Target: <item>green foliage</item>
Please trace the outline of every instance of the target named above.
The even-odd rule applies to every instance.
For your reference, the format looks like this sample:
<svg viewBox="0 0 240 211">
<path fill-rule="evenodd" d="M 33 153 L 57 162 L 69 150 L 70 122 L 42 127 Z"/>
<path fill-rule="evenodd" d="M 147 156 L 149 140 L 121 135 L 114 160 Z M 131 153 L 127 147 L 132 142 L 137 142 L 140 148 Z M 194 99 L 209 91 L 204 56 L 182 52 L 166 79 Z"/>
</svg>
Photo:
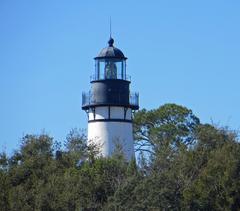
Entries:
<svg viewBox="0 0 240 211">
<path fill-rule="evenodd" d="M 78 210 L 144 210 L 240 210 L 240 145 L 236 134 L 223 128 L 217 128 L 211 125 L 201 124 L 198 118 L 187 108 L 173 104 L 167 104 L 156 109 L 148 111 L 144 109 L 134 114 L 134 135 L 136 139 L 136 148 L 139 152 L 138 163 L 134 160 L 128 163 L 123 156 L 121 147 L 117 147 L 114 154 L 111 158 L 96 157 L 98 150 L 95 145 L 86 145 L 86 137 L 84 132 L 73 129 L 67 136 L 64 148 L 45 133 L 38 136 L 30 135 L 23 137 L 20 149 L 16 151 L 9 157 L 4 153 L 0 153 L 0 211 L 19 210 L 53 211 Z"/>
<path fill-rule="evenodd" d="M 9 189 L 9 184 L 8 169 L 8 159 L 6 155 L 6 153 L 0 153 L 0 208 L 3 210 L 9 210 L 9 203 L 8 199 Z"/>
<path fill-rule="evenodd" d="M 205 125 L 200 128 L 198 135 L 198 143 L 193 150 L 189 152 L 189 157 L 191 163 L 188 167 L 191 175 L 195 174 L 195 177 L 192 176 L 192 182 L 185 188 L 184 193 L 185 203 L 189 209 L 210 210 L 236 210 L 240 208 L 240 161 L 239 157 L 240 153 L 240 144 L 236 140 L 236 136 L 235 134 L 222 129 L 217 129 L 209 125 Z M 193 170 L 192 165 L 196 165 Z"/>
<path fill-rule="evenodd" d="M 143 150 L 150 151 L 152 155 L 160 150 L 164 147 L 168 147 L 172 150 L 177 151 L 182 144 L 187 145 L 193 144 L 195 139 L 194 134 L 197 127 L 200 123 L 200 120 L 194 115 L 193 115 L 192 111 L 184 107 L 174 104 L 166 104 L 156 109 L 148 111 L 144 109 L 136 113 L 134 117 L 134 132 L 136 143 L 137 150 Z"/>
</svg>

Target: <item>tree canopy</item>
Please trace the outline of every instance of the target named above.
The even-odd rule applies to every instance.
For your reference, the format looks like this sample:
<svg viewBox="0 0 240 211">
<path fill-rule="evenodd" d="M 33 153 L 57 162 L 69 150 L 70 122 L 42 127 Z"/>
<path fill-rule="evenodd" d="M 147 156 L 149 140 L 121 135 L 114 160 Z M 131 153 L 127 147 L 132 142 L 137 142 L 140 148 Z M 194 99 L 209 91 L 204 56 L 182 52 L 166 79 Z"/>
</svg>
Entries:
<svg viewBox="0 0 240 211">
<path fill-rule="evenodd" d="M 0 153 L 0 210 L 28 211 L 33 210 L 46 211 L 57 210 L 61 211 L 68 210 L 179 210 L 240 210 L 240 144 L 236 133 L 226 129 L 207 124 L 202 124 L 190 109 L 176 104 L 166 104 L 156 109 L 150 110 L 143 109 L 134 114 L 134 126 L 135 148 L 138 155 L 138 160 L 126 161 L 120 151 L 116 151 L 112 157 L 108 158 L 96 157 L 97 149 L 86 144 L 86 137 L 84 131 L 72 130 L 67 136 L 64 147 L 47 134 L 35 135 L 27 135 L 23 137 L 19 148 L 10 156 L 4 152 Z"/>
</svg>

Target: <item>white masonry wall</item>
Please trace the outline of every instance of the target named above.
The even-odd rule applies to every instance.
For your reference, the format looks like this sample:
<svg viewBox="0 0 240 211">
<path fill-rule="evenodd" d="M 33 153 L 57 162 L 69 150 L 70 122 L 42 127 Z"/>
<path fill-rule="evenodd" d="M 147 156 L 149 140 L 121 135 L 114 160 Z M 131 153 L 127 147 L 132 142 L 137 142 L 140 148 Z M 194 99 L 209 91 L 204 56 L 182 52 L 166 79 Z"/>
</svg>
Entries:
<svg viewBox="0 0 240 211">
<path fill-rule="evenodd" d="M 88 122 L 88 142 L 96 144 L 99 148 L 100 154 L 105 157 L 111 156 L 115 149 L 116 145 L 121 145 L 124 155 L 127 160 L 131 160 L 134 156 L 133 132 L 132 123 L 130 122 L 124 122 L 118 121 L 120 122 L 104 121 L 97 121 L 93 122 Z M 103 120 L 109 118 L 109 109 L 106 105 L 106 107 L 95 107 L 95 120 Z M 124 119 L 124 107 L 110 107 L 110 112 L 111 114 L 110 119 Z M 131 114 L 132 112 L 130 108 L 128 108 L 126 114 L 126 119 L 131 121 L 132 116 Z M 89 112 L 89 120 L 94 120 L 94 115 L 92 109 Z"/>
</svg>

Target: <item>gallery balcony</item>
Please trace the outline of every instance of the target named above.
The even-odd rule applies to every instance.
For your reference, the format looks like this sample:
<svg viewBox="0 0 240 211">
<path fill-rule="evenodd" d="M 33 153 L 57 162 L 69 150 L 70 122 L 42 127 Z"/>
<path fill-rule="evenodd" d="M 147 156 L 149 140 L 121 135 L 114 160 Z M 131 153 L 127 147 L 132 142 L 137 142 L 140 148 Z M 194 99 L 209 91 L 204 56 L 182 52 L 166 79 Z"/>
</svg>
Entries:
<svg viewBox="0 0 240 211">
<path fill-rule="evenodd" d="M 104 98 L 98 97 L 100 96 L 96 96 L 91 92 L 86 92 L 82 93 L 82 108 L 85 110 L 89 109 L 90 107 L 101 106 L 116 106 L 129 107 L 134 110 L 140 109 L 139 108 L 139 95 L 137 92 L 131 93 L 126 97 L 126 95 L 125 94 L 121 94 L 119 93 L 115 95 L 111 95 L 107 96 Z"/>
<path fill-rule="evenodd" d="M 90 82 L 102 80 L 110 80 L 108 79 L 113 80 L 111 79 L 120 80 L 125 80 L 130 82 L 131 80 L 131 76 L 129 75 L 115 74 L 117 75 L 108 75 L 100 74 L 102 75 L 94 74 L 90 76 Z"/>
</svg>

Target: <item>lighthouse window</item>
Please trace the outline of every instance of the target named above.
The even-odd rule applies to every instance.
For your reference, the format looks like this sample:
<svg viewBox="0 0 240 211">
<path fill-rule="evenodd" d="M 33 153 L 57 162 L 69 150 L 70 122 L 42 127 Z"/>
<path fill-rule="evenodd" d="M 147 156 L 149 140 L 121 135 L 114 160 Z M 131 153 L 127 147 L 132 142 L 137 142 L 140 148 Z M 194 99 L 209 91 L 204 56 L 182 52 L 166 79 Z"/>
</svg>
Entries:
<svg viewBox="0 0 240 211">
<path fill-rule="evenodd" d="M 115 79 L 119 78 L 117 76 L 117 67 L 115 62 L 110 61 L 106 61 L 105 64 L 105 68 L 104 72 L 106 80 L 107 79 Z"/>
<path fill-rule="evenodd" d="M 101 79 L 100 78 L 100 63 L 101 62 L 97 61 L 95 63 L 95 77 L 93 77 L 97 80 Z"/>
<path fill-rule="evenodd" d="M 126 62 L 122 60 L 105 59 L 103 60 L 96 60 L 95 69 L 95 74 L 94 78 L 95 80 L 114 79 L 121 79 L 126 80 Z"/>
</svg>

